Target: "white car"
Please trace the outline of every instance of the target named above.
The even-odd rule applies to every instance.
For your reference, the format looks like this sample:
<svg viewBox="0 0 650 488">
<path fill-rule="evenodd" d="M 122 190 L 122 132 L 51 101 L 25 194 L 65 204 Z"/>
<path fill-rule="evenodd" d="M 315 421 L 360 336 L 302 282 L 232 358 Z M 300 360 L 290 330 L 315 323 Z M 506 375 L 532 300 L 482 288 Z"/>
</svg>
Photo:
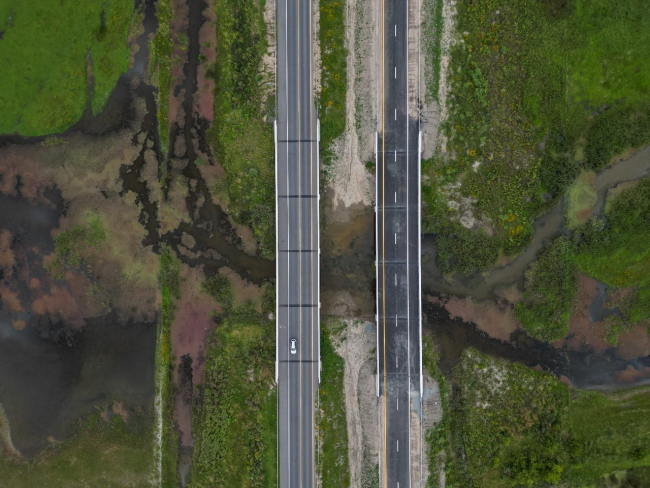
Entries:
<svg viewBox="0 0 650 488">
<path fill-rule="evenodd" d="M 292 338 L 290 343 L 291 345 L 290 351 L 292 355 L 297 353 L 297 347 L 296 349 L 297 344 L 297 340 L 294 338 Z"/>
</svg>

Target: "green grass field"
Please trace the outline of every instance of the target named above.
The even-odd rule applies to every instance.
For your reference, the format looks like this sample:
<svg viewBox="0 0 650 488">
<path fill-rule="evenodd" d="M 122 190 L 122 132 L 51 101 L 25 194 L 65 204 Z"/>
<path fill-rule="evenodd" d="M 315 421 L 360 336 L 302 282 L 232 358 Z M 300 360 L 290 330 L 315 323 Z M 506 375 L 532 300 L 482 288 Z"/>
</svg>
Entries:
<svg viewBox="0 0 650 488">
<path fill-rule="evenodd" d="M 273 386 L 275 350 L 274 325 L 251 307 L 247 304 L 235 310 L 215 329 L 207 349 L 204 378 L 200 399 L 194 409 L 194 456 L 191 487 L 206 487 L 219 486 L 272 488 L 276 486 L 277 433 L 277 394 Z"/>
<path fill-rule="evenodd" d="M 328 169 L 334 156 L 331 145 L 344 132 L 346 117 L 345 111 L 347 88 L 347 77 L 346 73 L 347 61 L 347 50 L 345 46 L 345 2 L 338 0 L 322 0 L 319 4 L 320 13 L 319 30 L 319 40 L 321 52 L 321 80 L 322 88 L 318 98 L 321 136 L 320 149 L 320 155 L 324 179 L 328 176 Z"/>
<path fill-rule="evenodd" d="M 447 412 L 451 417 L 452 428 L 447 435 L 447 488 L 480 488 L 561 486 L 574 488 L 596 488 L 608 486 L 603 484 L 605 475 L 634 468 L 650 466 L 650 392 L 647 387 L 610 393 L 590 392 L 570 389 L 550 374 L 536 371 L 521 365 L 492 358 L 469 348 L 464 352 L 453 374 L 457 387 L 453 389 L 451 405 Z"/>
<path fill-rule="evenodd" d="M 18 462 L 0 455 L 0 477 L 3 486 L 15 488 L 29 488 L 38 487 L 59 488 L 78 487 L 143 488 L 151 486 L 150 479 L 153 469 L 153 441 L 151 425 L 151 418 L 141 415 L 132 415 L 126 423 L 117 415 L 107 422 L 97 413 L 81 422 L 75 435 L 69 439 L 43 451 L 28 463 Z"/>
<path fill-rule="evenodd" d="M 40 0 L 27 3 L 13 0 L 0 3 L 0 63 L 3 67 L 0 79 L 0 133 L 18 133 L 29 136 L 60 133 L 76 122 L 90 102 L 93 113 L 101 112 L 120 75 L 127 70 L 129 62 L 127 38 L 134 7 L 134 0 L 91 0 L 80 2 L 66 0 L 59 2 Z M 94 87 L 89 100 L 88 72 L 92 72 Z"/>
<path fill-rule="evenodd" d="M 321 448 L 318 467 L 323 488 L 333 488 L 346 487 L 350 485 L 350 470 L 348 458 L 348 442 L 344 387 L 344 361 L 336 352 L 331 341 L 337 340 L 341 325 L 333 321 L 325 320 L 321 329 L 321 359 L 322 363 L 321 382 L 319 386 L 320 413 L 317 420 L 318 435 Z"/>
<path fill-rule="evenodd" d="M 225 184 L 212 190 L 227 201 L 230 214 L 234 220 L 252 228 L 258 241 L 262 255 L 269 256 L 275 251 L 274 163 L 273 114 L 266 114 L 262 107 L 264 88 L 263 83 L 268 81 L 263 72 L 262 57 L 267 48 L 266 29 L 263 16 L 265 0 L 217 0 L 215 6 L 219 21 L 216 26 L 217 36 L 217 60 L 211 70 L 217 87 L 214 102 L 214 121 L 208 135 L 218 162 L 224 167 L 226 174 Z M 264 115 L 270 115 L 265 121 Z"/>
<path fill-rule="evenodd" d="M 574 180 L 582 168 L 598 170 L 628 147 L 638 147 L 650 142 L 650 72 L 643 66 L 650 57 L 650 13 L 640 0 L 624 0 L 619 2 L 578 0 L 541 2 L 534 0 L 462 0 L 457 4 L 456 31 L 459 41 L 452 49 L 448 78 L 450 82 L 449 117 L 445 124 L 448 157 L 438 156 L 424 164 L 423 223 L 426 231 L 438 234 L 439 246 L 463 233 L 458 222 L 459 214 L 448 205 L 449 200 L 463 198 L 473 200 L 472 211 L 491 232 L 492 247 L 506 254 L 517 254 L 531 239 L 533 218 L 547 210 Z M 490 267 L 498 257 L 498 253 L 474 257 L 485 246 L 467 244 L 453 250 L 454 257 L 442 256 L 449 272 L 458 271 L 465 273 Z M 460 185 L 453 198 L 442 194 L 440 190 L 458 181 Z M 486 240 L 486 233 L 474 230 L 466 239 Z"/>
</svg>

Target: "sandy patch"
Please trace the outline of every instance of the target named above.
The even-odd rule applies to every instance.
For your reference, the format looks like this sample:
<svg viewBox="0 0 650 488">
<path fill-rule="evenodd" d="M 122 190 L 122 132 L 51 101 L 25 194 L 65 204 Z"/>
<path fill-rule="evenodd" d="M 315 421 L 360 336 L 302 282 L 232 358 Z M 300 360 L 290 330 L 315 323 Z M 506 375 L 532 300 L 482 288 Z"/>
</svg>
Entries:
<svg viewBox="0 0 650 488">
<path fill-rule="evenodd" d="M 313 80 L 312 92 L 318 95 L 321 91 L 321 54 L 319 38 L 320 13 L 319 0 L 312 0 L 312 38 L 313 60 L 312 68 Z"/>
<path fill-rule="evenodd" d="M 510 340 L 510 335 L 519 327 L 519 323 L 515 318 L 513 314 L 513 309 L 511 305 L 502 301 L 498 303 L 491 301 L 475 301 L 471 297 L 461 298 L 452 296 L 448 298 L 427 297 L 430 302 L 442 304 L 448 311 L 451 319 L 459 318 L 466 322 L 472 322 L 481 330 L 490 336 L 505 342 Z"/>
<path fill-rule="evenodd" d="M 356 113 L 357 99 L 356 90 L 362 90 L 366 93 L 360 97 L 367 101 L 372 99 L 372 93 L 374 86 L 372 79 L 365 80 L 367 83 L 357 85 L 357 73 L 366 73 L 373 63 L 362 59 L 357 60 L 356 48 L 350 48 L 356 45 L 355 40 L 357 12 L 357 1 L 374 4 L 366 0 L 348 0 L 346 15 L 346 44 L 348 51 L 346 71 L 347 79 L 346 106 L 346 126 L 344 134 L 334 142 L 332 148 L 335 155 L 332 162 L 330 186 L 333 190 L 332 206 L 336 207 L 340 205 L 347 207 L 356 204 L 371 205 L 374 199 L 374 177 L 366 168 L 360 158 L 359 149 L 359 136 L 357 132 L 357 122 L 363 120 L 358 129 L 366 135 L 373 133 L 372 119 L 364 117 L 358 118 Z M 372 32 L 366 27 L 369 33 L 372 39 Z M 375 43 L 369 43 L 370 47 Z"/>
<path fill-rule="evenodd" d="M 454 42 L 456 4 L 455 0 L 443 0 L 442 15 L 442 32 L 433 32 L 422 41 L 423 47 L 420 52 L 420 61 L 421 67 L 420 78 L 422 105 L 421 122 L 423 153 L 421 158 L 426 159 L 432 158 L 436 150 L 446 151 L 447 140 L 441 129 L 441 125 L 446 119 L 448 115 L 448 106 L 447 101 L 450 88 L 448 81 L 448 72 L 451 52 Z M 427 26 L 435 25 L 435 21 L 426 13 L 432 10 L 430 3 L 437 0 L 424 0 L 423 11 L 425 12 L 423 20 Z M 426 88 L 434 85 L 432 80 L 435 74 L 432 68 L 437 62 L 439 66 L 439 81 L 437 93 L 432 93 Z M 434 59 L 430 53 L 434 52 L 433 45 L 440 40 L 440 59 Z"/>
<path fill-rule="evenodd" d="M 328 314 L 343 317 L 351 317 L 358 316 L 361 310 L 349 290 L 340 290 L 340 291 L 328 294 L 323 293 L 323 300 L 327 305 L 326 309 Z"/>
<path fill-rule="evenodd" d="M 262 113 L 266 113 L 265 107 L 268 97 L 275 94 L 276 86 L 276 69 L 277 65 L 276 40 L 276 34 L 275 30 L 276 24 L 276 0 L 266 0 L 265 3 L 264 17 L 266 37 L 268 47 L 262 58 L 262 74 L 264 86 L 265 87 L 261 103 L 262 103 L 261 109 Z"/>
<path fill-rule="evenodd" d="M 346 415 L 348 427 L 348 454 L 350 469 L 350 488 L 362 488 L 362 471 L 368 460 L 376 460 L 378 455 L 378 437 L 376 383 L 374 350 L 376 346 L 374 326 L 364 321 L 352 320 L 344 320 L 346 328 L 339 339 L 334 341 L 335 351 L 344 359 L 344 383 Z"/>
<path fill-rule="evenodd" d="M 441 394 L 438 383 L 424 370 L 423 376 L 422 419 L 423 444 L 422 450 L 425 454 L 428 451 L 428 444 L 426 441 L 426 435 L 437 423 L 441 421 L 443 413 L 442 408 Z M 429 458 L 426 454 L 421 459 L 423 487 L 427 482 L 429 476 L 437 476 L 441 481 L 440 486 L 444 488 L 444 458 L 439 458 L 434 460 L 434 465 L 430 466 L 430 462 Z M 433 467 L 433 473 L 430 472 Z"/>
</svg>

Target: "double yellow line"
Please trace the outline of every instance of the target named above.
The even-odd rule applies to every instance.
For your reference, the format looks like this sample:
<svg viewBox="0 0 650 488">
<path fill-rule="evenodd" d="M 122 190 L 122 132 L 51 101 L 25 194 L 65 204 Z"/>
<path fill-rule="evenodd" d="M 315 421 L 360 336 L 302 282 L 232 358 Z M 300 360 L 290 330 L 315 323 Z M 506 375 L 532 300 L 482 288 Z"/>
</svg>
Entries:
<svg viewBox="0 0 650 488">
<path fill-rule="evenodd" d="M 382 295 L 383 329 L 383 369 L 384 375 L 383 379 L 384 393 L 384 485 L 388 487 L 387 470 L 387 402 L 386 359 L 386 300 L 385 302 L 386 288 L 385 257 L 385 0 L 382 0 Z"/>
</svg>

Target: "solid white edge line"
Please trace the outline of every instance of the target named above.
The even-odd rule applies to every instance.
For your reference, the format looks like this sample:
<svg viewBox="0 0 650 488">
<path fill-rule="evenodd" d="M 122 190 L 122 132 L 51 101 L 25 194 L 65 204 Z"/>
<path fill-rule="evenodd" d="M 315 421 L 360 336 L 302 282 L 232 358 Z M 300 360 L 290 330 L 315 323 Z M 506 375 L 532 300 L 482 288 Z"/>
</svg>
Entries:
<svg viewBox="0 0 650 488">
<path fill-rule="evenodd" d="M 407 346 L 408 392 L 407 390 L 409 405 L 407 415 L 409 415 L 408 422 L 408 437 L 409 441 L 408 458 L 409 488 L 412 484 L 411 467 L 411 424 L 410 420 L 411 404 L 411 397 L 410 393 L 411 387 L 411 374 L 410 351 L 411 347 L 410 326 L 410 272 L 409 274 L 410 262 L 409 223 L 410 218 L 409 213 L 409 168 L 410 164 L 409 160 L 410 154 L 409 149 L 409 125 L 410 127 L 409 113 L 409 41 L 409 5 L 410 1 L 407 1 L 406 10 L 406 77 L 407 81 L 406 88 L 406 140 L 407 146 L 406 150 L 407 186 L 406 211 L 407 239 L 407 300 Z"/>
<path fill-rule="evenodd" d="M 287 373 L 287 427 L 288 451 L 291 452 L 291 430 L 290 413 L 291 409 L 290 384 L 290 375 Z M 288 120 L 289 114 L 288 77 L 288 62 L 285 62 L 285 67 L 286 85 L 285 83 L 287 120 L 286 135 L 287 140 L 289 140 L 289 125 Z M 290 211 L 289 198 L 287 198 L 287 245 L 290 246 Z M 289 299 L 290 291 L 290 259 L 287 259 L 287 299 Z M 290 488 L 291 484 L 291 456 L 289 453 L 288 460 L 288 482 L 287 486 Z M 287 143 L 287 192 L 289 192 L 289 146 Z M 288 29 L 288 4 L 285 0 L 285 29 Z M 288 35 L 285 35 L 285 58 L 288 54 Z M 287 334 L 289 337 L 289 318 L 290 314 L 288 308 L 287 323 Z M 287 350 L 287 360 L 290 359 L 289 354 L 289 350 Z"/>
<path fill-rule="evenodd" d="M 275 245 L 276 257 L 276 318 L 276 350 L 275 373 L 275 381 L 277 386 L 279 379 L 279 303 L 278 299 L 279 293 L 279 258 L 278 223 L 278 160 L 277 133 L 277 117 L 274 121 L 274 133 L 275 155 L 275 229 L 276 241 Z"/>
<path fill-rule="evenodd" d="M 375 319 L 376 325 L 376 337 L 377 343 L 376 354 L 377 360 L 376 383 L 377 398 L 380 394 L 379 383 L 379 315 L 378 311 L 379 309 L 379 264 L 378 229 L 379 213 L 377 210 L 375 213 L 376 226 L 375 230 L 376 252 L 376 311 Z M 378 176 L 379 172 L 378 167 L 378 132 L 376 131 L 375 143 L 376 171 L 376 193 L 375 208 L 378 209 L 378 202 L 379 180 Z M 381 465 L 381 459 L 380 460 L 380 467 Z M 379 459 L 381 456 L 379 453 Z"/>
<path fill-rule="evenodd" d="M 316 179 L 318 194 L 318 202 L 316 212 L 316 217 L 317 221 L 316 225 L 317 231 L 317 242 L 319 253 L 316 270 L 317 272 L 317 300 L 320 305 L 320 175 L 319 157 L 320 135 L 320 121 L 318 117 L 317 122 L 317 134 L 316 157 Z M 319 311 L 317 315 L 317 340 L 319 357 L 318 378 L 319 385 L 321 381 L 321 373 L 322 365 L 321 360 L 320 337 L 320 306 L 319 307 Z"/>
</svg>

